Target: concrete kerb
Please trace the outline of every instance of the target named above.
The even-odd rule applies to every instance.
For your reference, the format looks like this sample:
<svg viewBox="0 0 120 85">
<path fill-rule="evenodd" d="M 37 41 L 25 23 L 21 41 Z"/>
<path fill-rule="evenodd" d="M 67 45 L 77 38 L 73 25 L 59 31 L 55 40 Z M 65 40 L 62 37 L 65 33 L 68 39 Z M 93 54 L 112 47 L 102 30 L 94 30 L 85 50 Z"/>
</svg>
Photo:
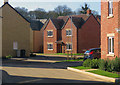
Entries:
<svg viewBox="0 0 120 85">
<path fill-rule="evenodd" d="M 74 68 L 68 67 L 67 66 L 67 70 L 73 71 L 76 72 L 82 73 L 86 75 L 92 76 L 100 79 L 104 79 L 106 81 L 116 83 L 120 82 L 120 78 L 112 78 L 104 76 L 98 75 L 93 73 L 87 72 L 83 70 L 79 70 Z"/>
<path fill-rule="evenodd" d="M 46 54 L 40 54 L 34 53 L 35 55 L 40 56 L 50 56 L 55 57 L 53 56 L 62 57 L 67 57 L 67 55 L 56 55 L 48 54 L 50 55 Z M 75 56 L 78 58 L 84 57 L 81 55 L 79 56 Z M 71 57 L 70 54 L 69 57 Z"/>
</svg>

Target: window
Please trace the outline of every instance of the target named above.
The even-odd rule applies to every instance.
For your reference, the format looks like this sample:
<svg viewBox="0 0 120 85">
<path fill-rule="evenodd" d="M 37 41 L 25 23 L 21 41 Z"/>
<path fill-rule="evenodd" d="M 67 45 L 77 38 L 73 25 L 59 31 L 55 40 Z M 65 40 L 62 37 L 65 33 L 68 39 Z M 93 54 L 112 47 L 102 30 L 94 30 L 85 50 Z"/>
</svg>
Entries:
<svg viewBox="0 0 120 85">
<path fill-rule="evenodd" d="M 111 0 L 109 0 L 108 5 L 109 3 L 109 16 L 113 16 L 113 1 Z"/>
<path fill-rule="evenodd" d="M 13 49 L 16 50 L 18 49 L 18 43 L 17 42 L 13 42 Z"/>
<path fill-rule="evenodd" d="M 68 50 L 72 50 L 72 44 L 68 43 L 66 46 L 67 51 Z"/>
<path fill-rule="evenodd" d="M 71 30 L 66 30 L 66 36 L 71 36 L 72 34 Z"/>
<path fill-rule="evenodd" d="M 47 47 L 48 45 L 48 50 L 53 50 L 53 44 L 48 44 Z"/>
<path fill-rule="evenodd" d="M 114 54 L 114 37 L 108 37 L 108 53 L 110 54 Z"/>
<path fill-rule="evenodd" d="M 48 37 L 52 37 L 53 35 L 53 31 L 47 31 L 47 35 Z"/>
</svg>

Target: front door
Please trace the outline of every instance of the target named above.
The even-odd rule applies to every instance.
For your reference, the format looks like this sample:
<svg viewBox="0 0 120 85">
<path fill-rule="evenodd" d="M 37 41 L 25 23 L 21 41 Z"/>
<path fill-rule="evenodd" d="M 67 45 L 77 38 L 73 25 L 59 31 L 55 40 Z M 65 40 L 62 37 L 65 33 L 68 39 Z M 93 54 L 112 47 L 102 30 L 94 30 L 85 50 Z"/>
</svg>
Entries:
<svg viewBox="0 0 120 85">
<path fill-rule="evenodd" d="M 57 53 L 62 53 L 62 44 L 58 44 L 57 47 Z"/>
</svg>

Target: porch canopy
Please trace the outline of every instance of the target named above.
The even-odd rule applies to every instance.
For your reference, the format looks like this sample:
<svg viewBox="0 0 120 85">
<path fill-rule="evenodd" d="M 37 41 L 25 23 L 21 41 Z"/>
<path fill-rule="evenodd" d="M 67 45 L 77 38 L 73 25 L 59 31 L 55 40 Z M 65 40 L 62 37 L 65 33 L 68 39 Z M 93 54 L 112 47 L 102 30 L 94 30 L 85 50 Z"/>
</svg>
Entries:
<svg viewBox="0 0 120 85">
<path fill-rule="evenodd" d="M 59 40 L 54 43 L 61 44 L 63 45 L 64 44 L 62 40 Z"/>
</svg>

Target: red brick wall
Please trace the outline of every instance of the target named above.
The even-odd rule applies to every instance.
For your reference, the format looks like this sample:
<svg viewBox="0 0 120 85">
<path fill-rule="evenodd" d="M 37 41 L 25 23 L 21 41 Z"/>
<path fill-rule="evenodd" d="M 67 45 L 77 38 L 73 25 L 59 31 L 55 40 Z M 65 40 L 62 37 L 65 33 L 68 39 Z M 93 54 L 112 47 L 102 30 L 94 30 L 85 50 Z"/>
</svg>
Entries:
<svg viewBox="0 0 120 85">
<path fill-rule="evenodd" d="M 60 29 L 58 30 L 57 31 L 57 40 L 58 40 L 62 39 L 62 34 Z"/>
<path fill-rule="evenodd" d="M 120 25 L 118 27 L 118 21 L 119 23 L 118 18 L 118 13 L 119 15 L 118 10 L 118 2 L 114 2 L 113 5 L 113 15 L 114 17 L 113 18 L 109 18 L 108 20 L 107 16 L 108 18 L 108 2 L 101 2 L 101 58 L 104 59 L 108 58 L 111 59 L 116 58 L 114 57 L 118 56 L 118 49 L 120 51 L 118 48 L 118 34 L 115 29 L 116 27 L 117 29 Z M 114 40 L 114 56 L 107 56 L 108 52 L 108 47 L 107 34 L 109 34 L 110 33 L 115 33 Z M 120 9 L 119 7 L 119 11 L 120 13 Z M 120 8 L 120 5 L 119 6 Z"/>
<path fill-rule="evenodd" d="M 100 47 L 100 25 L 96 20 L 93 15 L 91 15 L 84 25 L 79 29 L 78 30 L 78 53 L 84 52 L 84 50 L 92 48 L 96 48 Z"/>
<path fill-rule="evenodd" d="M 44 30 L 44 53 L 48 53 L 46 54 L 51 53 L 57 53 L 57 44 L 55 43 L 57 40 L 57 31 L 53 24 L 51 20 L 50 20 L 48 24 Z M 47 50 L 47 44 L 48 42 L 52 42 L 53 44 L 53 50 Z M 53 37 L 47 37 L 47 30 L 53 30 Z"/>
<path fill-rule="evenodd" d="M 65 44 L 67 43 L 65 42 L 71 42 L 71 37 L 70 36 L 66 36 L 66 29 L 71 29 L 71 20 L 69 19 L 65 26 L 62 30 L 62 39 Z M 73 53 L 77 53 L 77 29 L 73 23 L 72 26 L 72 32 L 73 36 L 72 37 L 73 49 Z M 65 49 L 66 51 L 66 47 L 65 45 Z"/>
<path fill-rule="evenodd" d="M 118 7 L 118 20 L 119 18 L 118 23 L 118 28 L 120 28 L 120 2 L 119 0 Z M 118 33 L 118 57 L 120 57 L 120 33 Z"/>
</svg>

